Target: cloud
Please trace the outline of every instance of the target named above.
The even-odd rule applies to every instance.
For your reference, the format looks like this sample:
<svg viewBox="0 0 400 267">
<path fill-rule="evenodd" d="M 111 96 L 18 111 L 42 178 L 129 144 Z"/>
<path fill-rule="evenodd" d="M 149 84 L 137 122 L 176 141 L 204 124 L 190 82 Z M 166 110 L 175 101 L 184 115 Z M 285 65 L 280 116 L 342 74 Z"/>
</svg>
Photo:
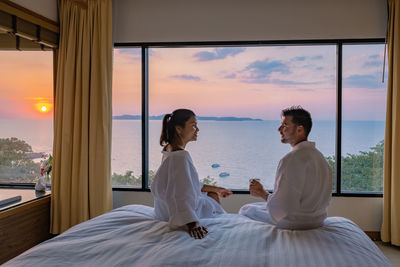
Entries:
<svg viewBox="0 0 400 267">
<path fill-rule="evenodd" d="M 123 54 L 140 55 L 141 55 L 141 49 L 139 48 L 114 48 L 119 52 L 117 53 Z"/>
<path fill-rule="evenodd" d="M 295 90 L 298 90 L 296 91 L 307 92 L 312 92 L 316 90 L 312 89 L 300 88 Z"/>
<path fill-rule="evenodd" d="M 379 73 L 378 73 L 374 75 L 351 75 L 343 79 L 343 87 L 358 88 L 368 88 L 370 89 L 381 88 L 384 86 L 381 81 L 381 78 L 379 78 Z"/>
<path fill-rule="evenodd" d="M 249 90 L 257 92 L 261 92 L 265 91 L 265 89 L 259 88 L 250 88 Z"/>
<path fill-rule="evenodd" d="M 380 61 L 368 61 L 364 63 L 363 66 L 364 67 L 380 67 L 378 66 L 382 67 L 383 63 Z"/>
<path fill-rule="evenodd" d="M 114 50 L 119 56 L 124 58 L 128 58 L 135 61 L 141 61 L 141 49 L 139 48 L 115 48 Z M 149 55 L 152 55 L 151 48 L 149 51 Z"/>
<path fill-rule="evenodd" d="M 296 57 L 291 60 L 293 61 L 305 61 L 307 57 L 306 56 L 302 56 L 300 57 Z"/>
<path fill-rule="evenodd" d="M 379 58 L 379 54 L 373 54 L 375 55 L 370 55 L 369 58 L 372 59 L 378 59 Z"/>
<path fill-rule="evenodd" d="M 234 56 L 245 51 L 246 48 L 240 47 L 228 47 L 224 48 L 215 48 L 213 52 L 206 51 L 202 51 L 197 53 L 193 55 L 198 61 L 206 61 L 219 60 L 224 59 L 229 56 Z"/>
<path fill-rule="evenodd" d="M 233 73 L 225 76 L 223 77 L 227 79 L 232 79 L 236 78 L 237 75 Z"/>
<path fill-rule="evenodd" d="M 271 83 L 283 85 L 311 85 L 320 84 L 324 82 L 306 82 L 298 81 L 282 80 L 278 79 L 275 79 L 271 80 Z"/>
<path fill-rule="evenodd" d="M 289 74 L 291 73 L 289 65 L 279 60 L 273 60 L 271 62 L 268 58 L 262 61 L 257 61 L 253 62 L 246 67 L 241 72 L 245 74 L 241 76 L 241 82 L 251 84 L 267 84 L 290 85 L 296 85 L 294 86 L 303 85 L 321 84 L 321 82 L 308 82 L 288 80 L 284 80 L 275 78 L 271 78 L 271 73 Z"/>
<path fill-rule="evenodd" d="M 323 59 L 323 56 L 321 55 L 315 55 L 317 56 L 312 56 L 311 59 L 314 60 L 319 60 Z"/>
<path fill-rule="evenodd" d="M 179 79 L 193 81 L 202 81 L 202 79 L 198 76 L 189 75 L 185 74 L 181 74 L 183 75 L 176 75 L 170 76 L 170 78 Z"/>
<path fill-rule="evenodd" d="M 23 99 L 29 100 L 40 101 L 52 101 L 53 99 L 54 98 L 50 98 L 36 97 L 27 97 Z"/>
<path fill-rule="evenodd" d="M 256 61 L 248 65 L 243 71 L 244 72 L 248 72 L 248 74 L 246 78 L 252 80 L 265 79 L 269 78 L 270 74 L 275 73 L 288 74 L 290 73 L 289 66 L 281 61 L 280 60 L 276 60 L 270 61 L 268 58 L 262 61 Z"/>
<path fill-rule="evenodd" d="M 310 82 L 292 81 L 288 80 L 272 79 L 262 79 L 254 80 L 244 79 L 240 82 L 251 84 L 274 84 L 287 86 L 290 85 L 296 86 L 303 85 L 308 85 L 321 84 L 321 82 Z"/>
<path fill-rule="evenodd" d="M 368 58 L 367 58 L 362 66 L 362 67 L 367 68 L 372 68 L 383 67 L 383 60 L 379 59 L 381 58 L 379 54 L 375 54 L 368 56 Z"/>
<path fill-rule="evenodd" d="M 141 60 L 141 56 L 142 52 L 141 48 L 134 47 L 132 48 L 121 48 L 118 47 L 114 48 L 114 51 L 117 51 L 118 54 L 130 55 L 133 59 Z M 154 51 L 153 49 L 148 49 L 148 54 L 149 56 L 153 56 L 155 52 Z"/>
<path fill-rule="evenodd" d="M 318 55 L 314 56 L 300 56 L 292 58 L 291 61 L 299 61 L 314 60 L 319 60 L 323 59 L 323 56 L 321 55 Z"/>
</svg>

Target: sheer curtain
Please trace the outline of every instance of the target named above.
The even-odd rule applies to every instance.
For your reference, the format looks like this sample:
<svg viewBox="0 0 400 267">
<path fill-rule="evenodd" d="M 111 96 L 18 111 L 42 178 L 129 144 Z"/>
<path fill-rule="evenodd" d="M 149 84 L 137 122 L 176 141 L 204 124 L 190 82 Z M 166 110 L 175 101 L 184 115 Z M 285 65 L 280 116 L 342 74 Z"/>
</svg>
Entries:
<svg viewBox="0 0 400 267">
<path fill-rule="evenodd" d="M 85 1 L 59 0 L 60 14 L 60 35 L 59 48 L 57 52 L 57 66 L 55 104 L 54 155 L 52 188 L 51 207 L 51 233 L 56 234 L 61 233 L 74 225 L 99 215 L 112 209 L 112 191 L 110 177 L 111 137 L 111 122 L 112 47 L 112 0 L 91 0 Z"/>
<path fill-rule="evenodd" d="M 389 62 L 388 77 L 387 110 L 386 115 L 385 143 L 384 152 L 384 176 L 383 219 L 381 231 L 381 239 L 385 242 L 390 242 L 395 245 L 400 246 L 400 64 L 400 0 L 388 0 L 389 13 L 388 28 L 388 64 Z"/>
</svg>

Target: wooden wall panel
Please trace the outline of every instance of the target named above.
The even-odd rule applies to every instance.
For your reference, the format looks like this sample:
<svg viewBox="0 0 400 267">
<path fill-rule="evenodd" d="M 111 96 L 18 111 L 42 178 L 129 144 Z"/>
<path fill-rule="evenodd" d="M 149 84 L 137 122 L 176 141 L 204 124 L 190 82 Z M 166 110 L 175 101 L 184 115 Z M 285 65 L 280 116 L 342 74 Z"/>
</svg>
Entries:
<svg viewBox="0 0 400 267">
<path fill-rule="evenodd" d="M 49 233 L 50 219 L 50 195 L 14 208 L 4 211 L 0 213 L 0 264 L 1 264 L 18 255 L 32 247 L 52 237 L 53 236 Z"/>
</svg>

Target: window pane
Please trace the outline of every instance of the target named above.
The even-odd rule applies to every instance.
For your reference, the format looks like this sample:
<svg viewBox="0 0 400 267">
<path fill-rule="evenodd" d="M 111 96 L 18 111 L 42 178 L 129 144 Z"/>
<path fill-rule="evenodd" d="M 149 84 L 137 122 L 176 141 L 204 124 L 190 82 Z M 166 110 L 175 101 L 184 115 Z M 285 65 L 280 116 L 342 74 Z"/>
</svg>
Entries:
<svg viewBox="0 0 400 267">
<path fill-rule="evenodd" d="M 41 166 L 52 152 L 53 136 L 53 53 L 49 51 L 0 51 L 0 129 L 0 183 L 34 183 L 41 174 Z"/>
<path fill-rule="evenodd" d="M 384 45 L 380 44 L 377 45 L 349 45 L 343 46 L 343 92 L 342 109 L 343 113 L 342 136 L 342 184 L 343 192 L 382 192 L 383 160 L 383 146 L 385 122 L 386 100 L 386 77 L 383 84 L 382 80 Z"/>
<path fill-rule="evenodd" d="M 160 116 L 149 122 L 149 168 L 152 173 L 160 166 L 161 158 L 159 139 L 161 128 L 161 115 L 169 113 L 178 108 L 190 108 L 197 114 L 200 131 L 197 142 L 188 143 L 187 149 L 191 154 L 201 180 L 205 178 L 222 186 L 234 189 L 248 189 L 248 179 L 253 178 L 260 178 L 265 187 L 269 189 L 273 188 L 275 173 L 279 160 L 291 149 L 289 145 L 280 143 L 280 136 L 277 130 L 280 124 L 280 113 L 282 109 L 295 105 L 300 105 L 311 112 L 314 123 L 309 139 L 316 142 L 317 147 L 326 157 L 335 155 L 336 73 L 336 47 L 332 45 L 318 46 L 219 47 L 215 48 L 154 48 L 150 50 L 149 67 L 149 116 Z M 217 121 L 216 117 L 231 117 Z M 209 121 L 203 117 L 212 117 Z M 250 118 L 244 120 L 238 118 Z"/>
<path fill-rule="evenodd" d="M 113 108 L 112 139 L 112 157 L 111 161 L 112 177 L 112 185 L 120 187 L 141 187 L 142 172 L 141 147 L 141 48 L 129 48 L 119 49 L 115 48 L 113 61 L 113 98 L 112 102 Z"/>
</svg>

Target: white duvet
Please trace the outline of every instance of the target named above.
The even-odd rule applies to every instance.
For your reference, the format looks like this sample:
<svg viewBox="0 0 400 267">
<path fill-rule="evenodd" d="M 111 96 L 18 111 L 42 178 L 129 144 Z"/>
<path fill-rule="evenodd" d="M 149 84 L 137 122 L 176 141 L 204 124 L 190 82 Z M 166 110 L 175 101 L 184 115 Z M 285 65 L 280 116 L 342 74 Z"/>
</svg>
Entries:
<svg viewBox="0 0 400 267">
<path fill-rule="evenodd" d="M 325 220 L 323 227 L 312 230 L 300 231 L 284 230 L 234 214 L 222 214 L 215 218 L 204 219 L 200 222 L 208 228 L 209 232 L 205 239 L 197 240 L 190 237 L 187 232 L 169 229 L 167 222 L 161 222 L 153 219 L 154 213 L 153 208 L 139 205 L 130 205 L 117 209 L 71 228 L 63 234 L 36 246 L 8 262 L 4 266 L 122 266 L 283 266 L 391 266 L 389 262 L 376 246 L 357 225 L 347 219 L 339 217 L 331 217 Z"/>
</svg>

